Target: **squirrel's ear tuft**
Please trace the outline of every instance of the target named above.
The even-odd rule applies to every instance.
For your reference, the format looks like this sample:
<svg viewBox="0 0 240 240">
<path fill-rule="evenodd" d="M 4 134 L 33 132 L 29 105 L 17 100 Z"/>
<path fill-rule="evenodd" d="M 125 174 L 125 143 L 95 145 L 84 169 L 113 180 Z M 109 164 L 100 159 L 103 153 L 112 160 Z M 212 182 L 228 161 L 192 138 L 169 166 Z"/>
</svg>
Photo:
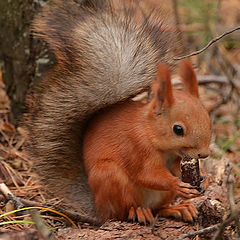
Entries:
<svg viewBox="0 0 240 240">
<path fill-rule="evenodd" d="M 160 115 L 165 108 L 167 108 L 171 107 L 174 102 L 174 98 L 173 97 L 171 81 L 170 76 L 170 72 L 168 67 L 166 64 L 160 63 L 158 67 L 157 76 L 157 81 L 153 83 L 152 87 L 153 95 L 154 93 L 153 103 L 152 108 L 153 106 L 153 110 L 156 115 Z"/>
<path fill-rule="evenodd" d="M 182 61 L 180 67 L 180 75 L 184 84 L 184 90 L 185 90 L 191 94 L 191 95 L 196 97 L 199 98 L 198 88 L 198 84 L 195 72 L 194 71 L 191 62 L 187 59 L 186 59 Z"/>
</svg>

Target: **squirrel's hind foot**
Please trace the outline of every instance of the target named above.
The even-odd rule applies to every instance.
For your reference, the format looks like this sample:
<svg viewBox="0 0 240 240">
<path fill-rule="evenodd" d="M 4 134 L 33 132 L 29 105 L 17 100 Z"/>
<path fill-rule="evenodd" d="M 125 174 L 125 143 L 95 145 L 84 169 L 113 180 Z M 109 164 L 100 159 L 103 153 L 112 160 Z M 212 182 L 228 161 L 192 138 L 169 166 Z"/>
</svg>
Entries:
<svg viewBox="0 0 240 240">
<path fill-rule="evenodd" d="M 189 222 L 193 222 L 195 218 L 196 219 L 198 214 L 198 210 L 196 208 L 192 203 L 186 201 L 174 206 L 168 206 L 163 208 L 159 211 L 159 215 L 163 217 L 173 217 L 179 219 L 184 219 L 182 220 Z"/>
<path fill-rule="evenodd" d="M 136 208 L 132 207 L 129 210 L 128 219 L 129 221 L 136 222 L 136 221 L 142 224 L 146 225 L 148 222 L 151 226 L 154 222 L 154 218 L 152 212 L 150 208 L 139 207 L 135 209 Z"/>
</svg>

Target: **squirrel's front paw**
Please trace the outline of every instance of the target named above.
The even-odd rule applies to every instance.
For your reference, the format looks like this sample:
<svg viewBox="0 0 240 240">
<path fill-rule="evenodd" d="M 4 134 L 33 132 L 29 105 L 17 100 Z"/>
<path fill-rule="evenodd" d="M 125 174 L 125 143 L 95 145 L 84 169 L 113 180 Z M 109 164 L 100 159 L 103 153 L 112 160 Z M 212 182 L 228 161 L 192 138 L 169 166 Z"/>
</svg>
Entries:
<svg viewBox="0 0 240 240">
<path fill-rule="evenodd" d="M 188 199 L 192 198 L 197 197 L 201 194 L 200 193 L 196 188 L 192 186 L 188 183 L 180 182 L 179 180 L 177 187 L 177 196 Z"/>
<path fill-rule="evenodd" d="M 139 207 L 136 209 L 133 207 L 132 206 L 129 210 L 128 220 L 133 222 L 138 221 L 138 222 L 143 224 L 146 225 L 146 223 L 150 223 L 150 225 L 152 225 L 154 221 L 154 218 L 152 212 L 150 208 Z"/>
</svg>

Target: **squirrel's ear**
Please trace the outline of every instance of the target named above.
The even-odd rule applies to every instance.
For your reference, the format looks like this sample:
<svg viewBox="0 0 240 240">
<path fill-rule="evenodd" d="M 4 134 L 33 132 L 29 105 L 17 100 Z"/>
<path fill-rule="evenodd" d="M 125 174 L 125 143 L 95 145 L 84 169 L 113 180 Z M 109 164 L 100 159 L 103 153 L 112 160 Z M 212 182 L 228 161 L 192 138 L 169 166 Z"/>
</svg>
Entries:
<svg viewBox="0 0 240 240">
<path fill-rule="evenodd" d="M 160 115 L 164 109 L 164 108 L 168 108 L 171 107 L 174 101 L 170 76 L 170 72 L 168 67 L 166 64 L 160 63 L 158 67 L 157 74 L 157 81 L 153 83 L 152 88 L 152 89 L 154 96 L 152 103 L 153 103 L 152 107 L 154 112 L 156 115 Z"/>
<path fill-rule="evenodd" d="M 192 95 L 198 98 L 199 97 L 198 88 L 198 84 L 195 72 L 194 71 L 191 62 L 187 59 L 186 59 L 182 61 L 180 67 L 180 75 L 184 84 L 184 89 Z"/>
</svg>

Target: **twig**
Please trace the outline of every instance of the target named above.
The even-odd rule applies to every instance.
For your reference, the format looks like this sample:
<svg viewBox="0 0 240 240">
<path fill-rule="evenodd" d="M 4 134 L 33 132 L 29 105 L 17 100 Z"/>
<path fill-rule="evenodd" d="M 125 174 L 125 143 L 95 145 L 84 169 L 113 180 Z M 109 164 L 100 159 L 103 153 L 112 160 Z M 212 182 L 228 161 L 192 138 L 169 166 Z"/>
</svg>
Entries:
<svg viewBox="0 0 240 240">
<path fill-rule="evenodd" d="M 2 193 L 6 200 L 12 200 L 15 208 L 18 209 L 24 207 L 24 205 L 20 200 L 20 199 L 14 196 L 7 186 L 3 183 L 1 183 L 0 186 L 0 192 Z"/>
<path fill-rule="evenodd" d="M 214 43 L 222 38 L 227 35 L 230 34 L 235 31 L 240 30 L 240 26 L 237 27 L 228 31 L 213 39 L 203 48 L 197 51 L 190 53 L 190 54 L 179 57 L 174 57 L 173 60 L 179 60 L 190 57 L 197 55 L 203 52 L 204 51 Z"/>
<path fill-rule="evenodd" d="M 208 112 L 210 115 L 210 117 L 212 113 L 222 105 L 227 103 L 230 99 L 232 94 L 233 89 L 232 86 L 228 94 L 226 95 L 228 96 L 223 96 L 223 94 L 221 94 L 222 96 L 221 100 L 216 103 L 212 108 L 208 110 Z"/>
<path fill-rule="evenodd" d="M 240 225 L 239 220 L 240 212 L 238 209 L 234 199 L 234 181 L 232 176 L 228 176 L 227 183 L 228 187 L 229 199 L 230 209 L 230 213 L 229 217 L 222 222 L 218 230 L 213 238 L 213 240 L 220 240 L 223 233 L 226 227 L 227 226 L 232 222 L 234 221 L 237 226 L 237 231 L 240 238 Z"/>
<path fill-rule="evenodd" d="M 151 230 L 151 233 L 154 235 L 156 223 L 158 219 L 159 215 L 157 214 L 154 219 Z"/>
<path fill-rule="evenodd" d="M 191 237 L 202 234 L 211 232 L 217 230 L 219 228 L 220 224 L 216 224 L 216 225 L 211 226 L 197 231 L 188 233 L 186 234 L 182 234 L 182 235 L 178 237 L 178 240 L 183 240 L 184 238 Z"/>
<path fill-rule="evenodd" d="M 221 100 L 209 111 L 210 115 L 212 113 L 219 107 L 223 104 L 224 104 L 228 103 L 232 98 L 233 100 L 234 93 L 233 95 L 234 91 L 238 96 L 240 96 L 240 92 L 233 79 L 236 77 L 237 73 L 237 71 L 231 63 L 226 57 L 225 55 L 221 54 L 220 55 L 220 50 L 218 46 L 216 48 L 216 52 L 217 56 L 216 58 L 220 67 L 221 67 L 222 72 L 224 73 L 228 81 L 229 88 L 226 93 L 226 90 L 225 93 L 227 94 L 223 94 L 224 92 L 221 94 L 222 96 Z"/>
<path fill-rule="evenodd" d="M 32 220 L 35 222 L 35 226 L 43 240 L 56 240 L 56 236 L 55 238 L 54 233 L 49 230 L 42 220 L 42 219 L 39 213 L 35 210 L 31 210 L 30 212 Z"/>
<path fill-rule="evenodd" d="M 0 192 L 2 193 L 6 200 L 12 200 L 14 204 L 14 207 L 17 209 L 24 207 L 24 206 L 29 207 L 35 206 L 40 207 L 49 207 L 52 205 L 48 204 L 41 204 L 37 202 L 33 201 L 31 201 L 18 197 L 14 196 L 9 189 L 4 183 L 1 183 L 0 186 Z M 73 220 L 85 223 L 88 223 L 92 225 L 98 226 L 102 223 L 99 220 L 99 219 L 86 215 L 82 214 L 79 214 L 75 212 L 66 210 L 61 208 L 58 208 L 54 207 L 54 209 L 62 213 L 63 213 Z"/>
<path fill-rule="evenodd" d="M 236 205 L 237 204 L 240 202 L 240 198 L 237 198 L 235 201 Z"/>
<path fill-rule="evenodd" d="M 87 215 L 81 214 L 76 213 L 78 212 L 69 211 L 71 210 L 66 210 L 61 208 L 61 209 L 56 208 L 57 211 L 58 209 L 58 211 L 63 213 L 73 220 L 73 221 L 85 223 L 89 223 L 90 225 L 99 226 L 103 223 L 96 217 L 92 217 Z"/>
<path fill-rule="evenodd" d="M 227 84 L 228 82 L 228 81 L 227 77 L 223 76 L 211 75 L 206 75 L 202 76 L 197 76 L 198 82 L 200 84 L 216 83 L 221 84 Z"/>
<path fill-rule="evenodd" d="M 227 84 L 229 83 L 227 77 L 223 76 L 213 75 L 199 75 L 198 74 L 197 79 L 199 85 L 203 85 L 212 83 L 221 84 Z M 180 79 L 173 79 L 175 80 L 171 83 L 174 85 L 182 84 L 182 80 L 181 82 Z"/>
</svg>

